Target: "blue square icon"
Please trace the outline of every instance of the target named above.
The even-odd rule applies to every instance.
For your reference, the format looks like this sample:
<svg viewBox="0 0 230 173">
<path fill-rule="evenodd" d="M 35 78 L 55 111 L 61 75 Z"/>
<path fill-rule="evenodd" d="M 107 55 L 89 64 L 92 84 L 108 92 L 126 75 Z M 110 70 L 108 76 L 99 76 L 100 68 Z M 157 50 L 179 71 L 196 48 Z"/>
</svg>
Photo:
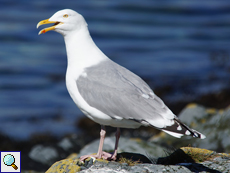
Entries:
<svg viewBox="0 0 230 173">
<path fill-rule="evenodd" d="M 21 155 L 20 151 L 2 151 L 0 152 L 1 154 L 1 173 L 8 173 L 21 172 Z"/>
</svg>

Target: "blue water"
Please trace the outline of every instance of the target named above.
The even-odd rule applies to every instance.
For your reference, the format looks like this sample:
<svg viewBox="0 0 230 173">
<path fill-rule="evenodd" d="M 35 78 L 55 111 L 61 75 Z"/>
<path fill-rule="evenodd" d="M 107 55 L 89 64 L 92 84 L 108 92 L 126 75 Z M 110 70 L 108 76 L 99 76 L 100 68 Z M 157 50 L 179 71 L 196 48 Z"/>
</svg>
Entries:
<svg viewBox="0 0 230 173">
<path fill-rule="evenodd" d="M 98 0 L 79 0 L 75 1 L 47 0 L 28 1 L 24 0 L 17 1 L 13 0 L 0 0 L 0 7 L 0 125 L 0 132 L 16 139 L 26 139 L 36 133 L 48 133 L 59 136 L 69 133 L 77 132 L 74 124 L 82 114 L 75 105 L 67 92 L 65 85 L 66 55 L 64 41 L 61 35 L 54 32 L 49 32 L 43 35 L 38 36 L 36 25 L 40 20 L 47 19 L 57 11 L 66 8 L 74 9 L 83 15 L 88 23 L 90 32 L 94 40 L 101 50 L 113 60 L 146 79 L 153 89 L 166 86 L 171 86 L 175 89 L 162 99 L 173 102 L 183 99 L 189 100 L 204 94 L 216 92 L 229 86 L 230 80 L 230 0 L 203 0 L 183 1 L 185 0 L 164 1 L 136 0 L 128 1 L 118 0 L 114 1 Z"/>
</svg>

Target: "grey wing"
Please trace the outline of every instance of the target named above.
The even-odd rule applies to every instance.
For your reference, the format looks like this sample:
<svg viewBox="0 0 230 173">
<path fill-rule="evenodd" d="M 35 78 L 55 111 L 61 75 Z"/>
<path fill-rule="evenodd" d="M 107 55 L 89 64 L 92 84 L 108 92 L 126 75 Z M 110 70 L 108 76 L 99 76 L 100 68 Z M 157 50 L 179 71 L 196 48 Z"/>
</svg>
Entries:
<svg viewBox="0 0 230 173">
<path fill-rule="evenodd" d="M 155 95 L 146 83 L 139 77 L 128 70 L 111 61 L 106 61 L 98 65 L 87 69 L 86 69 L 85 73 L 88 75 L 84 76 L 80 76 L 77 81 L 77 86 L 79 91 L 81 95 L 86 101 L 89 105 L 95 108 L 112 117 L 112 118 L 119 117 L 123 119 L 131 119 L 140 122 L 144 121 L 148 123 L 153 120 L 156 123 L 150 124 L 159 127 L 163 127 L 161 123 L 167 122 L 167 118 L 162 115 L 167 115 L 169 120 L 173 119 L 174 115 L 165 105 L 161 99 Z M 166 114 L 171 113 L 171 116 Z"/>
</svg>

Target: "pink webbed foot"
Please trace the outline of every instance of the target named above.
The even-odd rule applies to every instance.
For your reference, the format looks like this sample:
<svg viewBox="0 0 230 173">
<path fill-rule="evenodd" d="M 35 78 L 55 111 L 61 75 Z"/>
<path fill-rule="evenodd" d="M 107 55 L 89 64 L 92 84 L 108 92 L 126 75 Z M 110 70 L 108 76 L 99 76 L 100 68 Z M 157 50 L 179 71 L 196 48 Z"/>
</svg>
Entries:
<svg viewBox="0 0 230 173">
<path fill-rule="evenodd" d="M 102 156 L 103 159 L 108 160 L 112 160 L 114 161 L 118 158 L 116 156 L 118 155 L 114 153 L 113 154 L 109 153 L 103 151 Z"/>
<path fill-rule="evenodd" d="M 96 159 L 102 159 L 100 158 L 107 160 L 113 160 L 115 161 L 117 157 L 117 153 L 118 143 L 120 135 L 120 129 L 118 128 L 117 127 L 116 138 L 114 153 L 112 154 L 102 151 L 104 141 L 106 132 L 105 128 L 102 124 L 101 129 L 100 136 L 100 140 L 99 144 L 98 153 L 96 155 L 90 154 L 92 155 L 85 155 L 80 157 L 80 160 L 83 161 L 89 157 L 92 157 Z"/>
<path fill-rule="evenodd" d="M 116 159 L 116 155 L 114 154 L 109 153 L 102 151 L 101 157 L 99 154 L 93 155 L 94 154 L 89 155 L 85 155 L 80 157 L 80 160 L 83 161 L 90 157 L 97 159 L 111 160 L 115 161 Z"/>
</svg>

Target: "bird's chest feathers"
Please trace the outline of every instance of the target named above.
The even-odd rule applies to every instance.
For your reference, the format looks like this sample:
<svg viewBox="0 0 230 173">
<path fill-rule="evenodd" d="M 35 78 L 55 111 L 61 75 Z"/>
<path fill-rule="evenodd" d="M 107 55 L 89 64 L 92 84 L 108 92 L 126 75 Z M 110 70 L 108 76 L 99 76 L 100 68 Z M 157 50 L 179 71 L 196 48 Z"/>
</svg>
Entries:
<svg viewBox="0 0 230 173">
<path fill-rule="evenodd" d="M 86 74 L 83 69 L 78 69 L 72 70 L 71 68 L 67 68 L 66 79 L 66 86 L 69 93 L 71 97 L 77 105 L 79 108 L 84 107 L 82 104 L 82 100 L 83 98 L 81 96 L 77 87 L 77 81 L 80 76 L 84 76 L 84 74 Z"/>
<path fill-rule="evenodd" d="M 87 74 L 83 69 L 81 70 L 74 69 L 76 70 L 72 71 L 72 70 L 67 68 L 66 79 L 66 86 L 69 93 L 71 97 L 75 103 L 79 108 L 82 111 L 86 114 L 86 111 L 91 110 L 89 105 L 88 104 L 83 98 L 80 93 L 77 86 L 77 81 L 79 77 L 86 77 L 87 75 Z"/>
</svg>

